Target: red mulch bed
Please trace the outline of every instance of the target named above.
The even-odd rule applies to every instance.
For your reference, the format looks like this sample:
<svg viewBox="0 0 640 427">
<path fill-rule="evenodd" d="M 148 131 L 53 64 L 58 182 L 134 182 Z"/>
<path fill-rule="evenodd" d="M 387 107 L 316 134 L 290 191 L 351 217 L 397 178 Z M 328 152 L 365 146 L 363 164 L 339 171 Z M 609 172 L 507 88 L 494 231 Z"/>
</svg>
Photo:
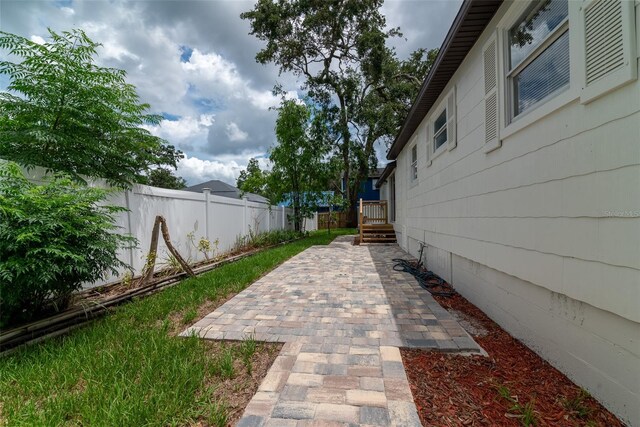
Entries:
<svg viewBox="0 0 640 427">
<path fill-rule="evenodd" d="M 477 355 L 469 356 L 413 349 L 402 349 L 402 355 L 415 401 L 423 426 L 519 426 L 523 425 L 554 426 L 624 426 L 617 418 L 560 372 L 502 329 L 479 309 L 458 294 L 451 298 L 436 297 L 439 303 L 448 310 L 455 310 L 474 326 L 470 331 L 474 338 L 488 353 L 489 357 Z M 526 417 L 530 413 L 535 418 L 531 423 Z"/>
</svg>

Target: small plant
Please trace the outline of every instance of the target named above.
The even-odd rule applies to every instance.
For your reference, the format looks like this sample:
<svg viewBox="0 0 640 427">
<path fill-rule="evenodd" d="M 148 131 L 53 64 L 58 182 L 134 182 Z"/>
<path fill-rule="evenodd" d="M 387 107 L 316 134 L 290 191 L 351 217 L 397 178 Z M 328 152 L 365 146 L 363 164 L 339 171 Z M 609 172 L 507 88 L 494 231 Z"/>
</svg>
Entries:
<svg viewBox="0 0 640 427">
<path fill-rule="evenodd" d="M 537 425 L 537 418 L 533 399 L 523 405 L 519 401 L 518 397 L 516 395 L 512 395 L 511 391 L 504 385 L 498 385 L 496 388 L 498 395 L 512 404 L 511 405 L 508 410 L 512 417 L 517 418 L 523 426 L 528 427 Z"/>
<path fill-rule="evenodd" d="M 168 276 L 174 275 L 179 273 L 183 271 L 182 266 L 176 257 L 169 253 L 166 253 L 164 258 L 161 264 L 163 268 L 163 273 Z M 185 260 L 187 264 L 191 264 L 191 258 Z"/>
<path fill-rule="evenodd" d="M 227 412 L 228 414 L 227 408 L 223 404 L 219 403 L 213 403 L 210 408 L 210 412 L 208 418 L 209 424 L 218 427 L 226 427 L 229 422 Z"/>
<path fill-rule="evenodd" d="M 198 243 L 197 247 L 199 251 L 203 253 L 206 259 L 208 260 L 210 259 L 209 254 L 212 250 L 210 241 L 204 237 L 201 237 L 201 238 Z"/>
<path fill-rule="evenodd" d="M 519 404 L 515 404 L 511 409 L 511 411 L 515 411 L 521 414 L 520 421 L 523 426 L 533 426 L 537 425 L 537 419 L 534 408 L 534 402 L 532 399 L 523 406 Z"/>
<path fill-rule="evenodd" d="M 248 374 L 251 375 L 252 373 L 252 359 L 257 349 L 257 342 L 254 334 L 250 334 L 244 338 L 240 347 L 240 351 L 242 356 L 243 362 L 245 365 Z"/>
<path fill-rule="evenodd" d="M 195 308 L 189 308 L 184 314 L 182 319 L 182 323 L 186 325 L 191 323 L 195 320 L 197 316 L 197 312 Z"/>
<path fill-rule="evenodd" d="M 121 280 L 122 287 L 129 288 L 132 286 L 133 282 L 132 283 L 133 278 L 133 274 L 131 270 L 127 270 L 124 274 Z"/>
<path fill-rule="evenodd" d="M 255 353 L 257 349 L 257 342 L 255 338 L 255 334 L 252 333 L 246 336 L 242 342 L 241 347 L 241 351 L 244 357 L 252 357 Z"/>
<path fill-rule="evenodd" d="M 211 368 L 212 374 L 224 378 L 233 378 L 235 375 L 234 360 L 233 355 L 230 349 L 224 349 L 220 355 L 212 362 Z"/>
<path fill-rule="evenodd" d="M 218 248 L 219 243 L 219 239 L 217 239 L 212 242 L 203 236 L 199 240 L 197 244 L 195 242 L 195 230 L 187 234 L 187 239 L 193 247 L 204 255 L 206 260 L 208 261 L 212 258 L 214 258 Z"/>
<path fill-rule="evenodd" d="M 580 389 L 576 396 L 570 398 L 566 398 L 562 400 L 562 404 L 567 411 L 574 415 L 578 418 L 583 419 L 588 418 L 592 413 L 594 409 L 586 404 L 586 400 L 590 398 L 590 394 L 584 389 Z"/>
</svg>

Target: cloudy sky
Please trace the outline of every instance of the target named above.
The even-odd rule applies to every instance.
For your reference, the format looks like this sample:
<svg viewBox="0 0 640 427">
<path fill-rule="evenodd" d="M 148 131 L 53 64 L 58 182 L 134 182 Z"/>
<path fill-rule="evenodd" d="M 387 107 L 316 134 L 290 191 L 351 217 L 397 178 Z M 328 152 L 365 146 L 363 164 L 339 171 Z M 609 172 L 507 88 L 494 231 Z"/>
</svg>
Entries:
<svg viewBox="0 0 640 427">
<path fill-rule="evenodd" d="M 58 0 L 52 1 L 0 0 L 0 29 L 39 41 L 47 37 L 47 27 L 57 31 L 81 27 L 93 40 L 103 44 L 97 61 L 103 65 L 125 69 L 128 74 L 128 81 L 136 86 L 143 101 L 151 104 L 153 111 L 166 117 L 159 126 L 149 130 L 183 150 L 187 156 L 180 163 L 178 171 L 191 185 L 210 179 L 220 179 L 232 184 L 250 157 L 264 158 L 275 141 L 274 131 L 275 113 L 268 109 L 278 103 L 270 92 L 276 82 L 281 83 L 291 96 L 302 96 L 298 82 L 289 75 L 278 76 L 276 67 L 256 64 L 255 56 L 262 44 L 249 33 L 249 24 L 239 18 L 240 13 L 251 9 L 254 2 L 241 0 L 130 1 L 110 0 Z M 418 47 L 439 48 L 462 0 L 388 0 L 382 8 L 390 27 L 400 26 L 405 39 L 396 39 L 392 42 L 402 59 Z M 5 90 L 8 80 L 0 77 L 0 90 Z M 7 53 L 0 51 L 0 58 Z"/>
</svg>

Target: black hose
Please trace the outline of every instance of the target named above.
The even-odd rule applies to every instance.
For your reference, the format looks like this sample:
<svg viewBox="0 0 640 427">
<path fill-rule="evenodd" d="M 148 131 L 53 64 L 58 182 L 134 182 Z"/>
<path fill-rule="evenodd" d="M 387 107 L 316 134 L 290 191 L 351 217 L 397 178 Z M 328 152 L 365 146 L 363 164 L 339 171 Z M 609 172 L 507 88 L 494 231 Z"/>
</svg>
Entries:
<svg viewBox="0 0 640 427">
<path fill-rule="evenodd" d="M 393 267 L 395 271 L 411 273 L 414 276 L 422 288 L 426 289 L 428 291 L 433 295 L 447 297 L 455 295 L 455 290 L 446 282 L 436 274 L 428 270 L 421 268 L 421 263 L 403 259 L 396 258 L 391 260 L 396 263 Z"/>
</svg>

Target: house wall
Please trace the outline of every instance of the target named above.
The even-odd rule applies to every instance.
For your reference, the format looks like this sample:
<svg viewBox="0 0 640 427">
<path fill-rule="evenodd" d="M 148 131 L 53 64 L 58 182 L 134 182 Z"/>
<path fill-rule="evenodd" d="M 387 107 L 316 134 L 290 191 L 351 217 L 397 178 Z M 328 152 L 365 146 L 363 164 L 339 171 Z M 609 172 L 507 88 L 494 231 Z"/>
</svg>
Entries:
<svg viewBox="0 0 640 427">
<path fill-rule="evenodd" d="M 495 33 L 498 24 L 518 2 L 503 5 L 444 90 L 442 100 L 455 86 L 457 146 L 427 157 L 427 126 L 432 110 L 397 157 L 396 180 L 397 216 L 395 226 L 400 246 L 417 256 L 419 241 L 427 242 L 426 260 L 430 268 L 453 284 L 457 290 L 511 333 L 566 374 L 629 424 L 640 426 L 640 83 L 637 79 L 588 104 L 581 104 L 573 68 L 571 89 L 556 99 L 553 111 L 535 110 L 519 129 L 502 130 L 501 147 L 487 153 L 485 148 L 483 59 L 482 48 Z M 410 150 L 415 142 L 418 147 L 418 181 L 410 182 Z M 570 21 L 571 58 L 580 58 L 574 49 L 578 44 Z M 640 7 L 636 1 L 636 21 L 640 30 Z"/>
</svg>

